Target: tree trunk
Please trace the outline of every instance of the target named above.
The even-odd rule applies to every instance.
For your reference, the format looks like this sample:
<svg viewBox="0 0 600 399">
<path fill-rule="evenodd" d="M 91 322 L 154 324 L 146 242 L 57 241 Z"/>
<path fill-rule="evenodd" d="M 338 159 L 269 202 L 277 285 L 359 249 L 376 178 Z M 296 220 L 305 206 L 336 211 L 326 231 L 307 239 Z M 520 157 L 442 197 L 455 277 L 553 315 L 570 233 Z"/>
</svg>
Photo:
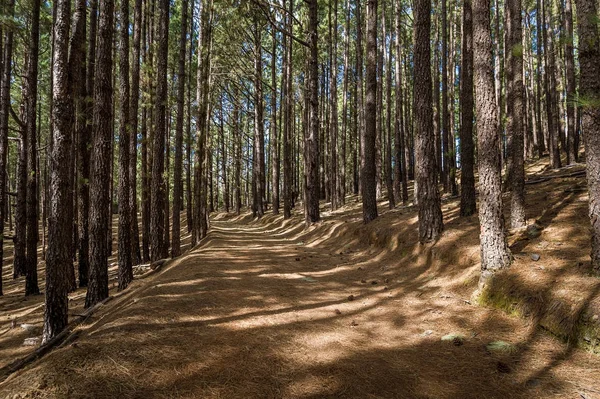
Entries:
<svg viewBox="0 0 600 399">
<path fill-rule="evenodd" d="M 575 144 L 575 137 L 578 133 L 575 129 L 575 101 L 576 91 L 575 70 L 573 45 L 574 35 L 572 8 L 572 0 L 565 0 L 564 27 L 566 37 L 565 44 L 565 49 L 566 95 L 567 129 L 567 164 L 575 163 L 577 159 Z"/>
<path fill-rule="evenodd" d="M 330 29 L 331 59 L 329 83 L 330 85 L 330 148 L 331 155 L 330 168 L 331 202 L 332 210 L 336 210 L 339 206 L 339 201 L 338 196 L 339 192 L 338 187 L 339 182 L 338 163 L 338 154 L 337 150 L 338 142 L 338 128 L 337 77 L 338 73 L 337 62 L 337 54 L 338 20 L 337 16 L 338 12 L 338 0 L 333 0 L 333 26 L 330 21 Z"/>
<path fill-rule="evenodd" d="M 308 65 L 308 88 L 307 86 L 309 105 L 309 116 L 308 118 L 309 124 L 305 138 L 305 146 L 304 150 L 305 164 L 305 207 L 306 209 L 305 220 L 307 224 L 315 223 L 320 220 L 319 205 L 319 114 L 318 87 L 319 79 L 318 72 L 318 4 L 317 0 L 308 0 L 308 16 L 309 20 L 308 31 L 309 54 Z"/>
<path fill-rule="evenodd" d="M 526 224 L 525 215 L 525 183 L 524 160 L 524 130 L 523 123 L 524 119 L 523 110 L 525 105 L 524 98 L 523 71 L 522 22 L 521 14 L 522 10 L 521 0 L 507 0 L 507 16 L 506 20 L 508 63 L 506 70 L 507 76 L 507 106 L 508 112 L 507 133 L 510 138 L 509 156 L 511 156 L 509 175 L 511 179 L 512 192 L 511 197 L 511 228 L 523 228 Z"/>
<path fill-rule="evenodd" d="M 0 53 L 0 59 L 3 55 L 0 79 L 0 231 L 4 232 L 4 222 L 7 215 L 6 209 L 8 204 L 6 191 L 7 185 L 7 175 L 6 171 L 8 151 L 9 123 L 8 125 L 9 115 L 11 82 L 12 70 L 13 42 L 13 30 L 7 30 L 3 47 L 4 53 Z M 15 1 L 9 0 L 6 5 L 5 11 L 7 16 L 13 17 Z M 0 259 L 3 259 L 3 250 L 4 234 L 0 234 Z M 2 284 L 2 278 L 0 275 L 0 295 L 3 295 Z"/>
<path fill-rule="evenodd" d="M 293 206 L 292 191 L 293 180 L 292 157 L 292 140 L 293 136 L 292 127 L 292 119 L 293 115 L 292 110 L 293 105 L 292 98 L 292 55 L 293 39 L 285 37 L 284 42 L 285 46 L 284 50 L 283 79 L 282 87 L 284 102 L 283 133 L 282 141 L 283 149 L 283 186 L 284 208 L 284 219 L 291 218 L 291 210 Z M 289 0 L 289 12 L 286 18 L 289 33 L 293 34 L 293 25 L 292 21 L 293 11 L 293 0 Z M 284 8 L 287 0 L 283 0 Z"/>
<path fill-rule="evenodd" d="M 386 111 L 385 142 L 386 148 L 384 162 L 388 203 L 389 208 L 392 209 L 395 207 L 395 198 L 393 184 L 392 159 L 392 132 L 391 128 L 392 112 L 392 70 L 393 66 L 391 61 L 393 50 L 393 43 L 390 39 L 389 50 L 386 43 L 387 31 L 386 26 L 387 24 L 385 2 L 381 13 L 382 15 L 383 35 L 382 44 L 385 54 L 384 56 L 386 68 Z"/>
<path fill-rule="evenodd" d="M 140 75 L 140 54 L 141 36 L 142 14 L 143 0 L 135 0 L 134 11 L 133 47 L 131 73 L 131 84 L 130 107 L 129 117 L 131 125 L 130 130 L 131 134 L 130 138 L 129 171 L 130 188 L 129 192 L 131 219 L 131 231 L 132 265 L 138 265 L 142 261 L 141 256 L 139 235 L 138 218 L 137 185 L 137 148 L 139 101 Z"/>
<path fill-rule="evenodd" d="M 396 113 L 395 118 L 395 179 L 394 179 L 396 195 L 399 200 L 400 196 L 404 205 L 408 202 L 408 173 L 405 152 L 405 143 L 403 105 L 403 89 L 402 66 L 401 60 L 402 58 L 402 46 L 401 15 L 403 11 L 403 6 L 400 0 L 396 0 L 395 7 L 395 44 L 396 48 L 395 67 L 395 82 L 396 86 L 395 99 L 395 109 Z"/>
<path fill-rule="evenodd" d="M 25 122 L 26 130 L 25 136 L 29 138 L 27 151 L 29 155 L 27 169 L 27 206 L 26 215 L 27 219 L 26 250 L 26 274 L 25 295 L 39 294 L 37 270 L 37 248 L 39 232 L 38 219 L 38 189 L 37 140 L 36 118 L 38 90 L 37 86 L 38 76 L 39 34 L 40 10 L 40 0 L 33 0 L 32 5 L 31 24 L 29 48 L 29 56 L 27 72 L 27 78 L 24 82 L 23 95 L 26 101 L 26 118 Z"/>
<path fill-rule="evenodd" d="M 179 45 L 179 51 L 177 81 L 177 110 L 175 134 L 175 150 L 173 188 L 172 234 L 171 237 L 171 256 L 174 258 L 181 254 L 180 243 L 180 217 L 183 204 L 183 141 L 185 90 L 185 71 L 186 53 L 187 13 L 188 7 L 187 0 L 183 0 L 181 6 L 181 29 Z"/>
<path fill-rule="evenodd" d="M 79 179 L 81 180 L 78 188 L 78 222 L 79 236 L 78 253 L 78 264 L 79 286 L 85 288 L 88 284 L 89 262 L 89 222 L 90 198 L 89 193 L 91 138 L 93 120 L 92 119 L 94 105 L 91 101 L 82 104 L 85 108 L 85 123 L 78 135 L 78 158 L 77 163 Z M 90 24 L 87 52 L 87 63 L 85 89 L 85 97 L 92 96 L 94 92 L 94 77 L 96 42 L 97 16 L 97 2 L 94 0 L 90 1 Z"/>
<path fill-rule="evenodd" d="M 480 221 L 481 265 L 480 288 L 484 287 L 490 278 L 496 271 L 508 267 L 511 262 L 511 255 L 507 245 L 502 208 L 502 189 L 498 121 L 498 110 L 495 99 L 494 90 L 494 77 L 492 57 L 492 47 L 490 27 L 490 0 L 474 0 L 473 5 L 474 35 L 474 75 L 479 157 L 479 183 L 480 205 L 479 217 Z"/>
<path fill-rule="evenodd" d="M 460 216 L 469 216 L 475 213 L 476 209 L 476 193 L 475 188 L 474 165 L 473 117 L 473 23 L 472 4 L 471 0 L 465 0 L 463 4 L 462 41 L 461 50 L 462 60 L 460 69 L 461 73 L 460 99 L 461 105 L 460 157 L 461 163 L 461 191 Z"/>
<path fill-rule="evenodd" d="M 69 161 L 71 151 L 72 127 L 72 111 L 73 103 L 71 83 L 69 77 L 69 61 L 68 36 L 71 13 L 71 0 L 58 0 L 56 4 L 56 16 L 54 21 L 53 86 L 53 142 L 50 160 L 50 199 L 51 203 L 49 215 L 49 243 L 46 261 L 46 290 L 44 324 L 42 342 L 47 342 L 58 334 L 68 325 L 68 269 L 72 267 L 71 241 L 72 237 L 71 233 L 72 219 L 68 218 L 69 206 L 63 206 L 71 201 L 69 189 L 70 184 Z M 103 2 L 102 11 L 109 11 L 112 16 L 111 0 Z"/>
<path fill-rule="evenodd" d="M 263 101 L 262 78 L 262 44 L 261 26 L 256 18 L 254 22 L 255 28 L 255 44 L 254 42 L 255 61 L 254 104 L 255 119 L 254 128 L 254 146 L 253 169 L 253 217 L 257 217 L 261 218 L 264 214 L 265 205 L 263 201 L 265 197 L 265 166 L 264 143 L 264 122 Z"/>
<path fill-rule="evenodd" d="M 541 100 L 542 96 L 542 91 L 541 84 L 542 74 L 541 70 L 542 66 L 542 46 L 544 46 L 542 30 L 543 30 L 542 21 L 542 8 L 541 4 L 542 0 L 537 0 L 536 7 L 536 30 L 537 28 L 536 36 L 537 40 L 536 45 L 536 54 L 537 58 L 536 73 L 536 118 L 536 129 L 538 133 L 538 154 L 539 158 L 542 158 L 545 148 L 544 136 L 542 125 L 542 104 Z"/>
<path fill-rule="evenodd" d="M 120 75 L 119 100 L 119 171 L 118 194 L 118 210 L 119 214 L 118 227 L 118 286 L 119 290 L 125 289 L 133 279 L 131 243 L 131 225 L 133 220 L 131 211 L 130 192 L 130 140 L 131 128 L 129 70 L 129 1 L 120 1 L 119 20 L 120 31 L 119 40 L 119 69 Z"/>
<path fill-rule="evenodd" d="M 275 28 L 272 28 L 272 43 L 271 66 L 271 118 L 270 125 L 271 131 L 270 135 L 271 157 L 271 168 L 272 174 L 271 178 L 272 192 L 272 208 L 275 215 L 279 214 L 280 201 L 279 194 L 280 167 L 279 148 L 279 144 L 277 124 L 277 75 L 276 71 L 277 57 L 277 37 Z"/>
<path fill-rule="evenodd" d="M 553 43 L 554 37 L 552 18 L 552 5 L 544 5 L 544 21 L 547 27 L 543 31 L 546 66 L 544 76 L 546 96 L 546 110 L 548 129 L 548 142 L 550 158 L 550 166 L 555 169 L 560 168 L 561 166 L 559 147 L 559 136 L 558 115 L 555 113 L 556 109 L 555 105 L 556 101 L 555 64 L 554 45 Z"/>
<path fill-rule="evenodd" d="M 578 25 L 579 43 L 580 77 L 580 99 L 579 99 L 586 158 L 586 172 L 589 194 L 589 212 L 592 229 L 592 245 L 591 260 L 592 268 L 596 275 L 600 274 L 600 94 L 600 50 L 598 46 L 600 39 L 597 24 L 598 9 L 595 0 L 576 0 L 576 5 Z"/>
<path fill-rule="evenodd" d="M 112 54 L 114 15 L 114 0 L 103 0 L 100 4 L 97 46 L 94 77 L 94 100 L 90 184 L 90 217 L 89 221 L 90 239 L 90 265 L 88 287 L 85 304 L 86 308 L 92 306 L 108 297 L 108 252 L 107 231 L 111 214 L 110 210 L 107 205 L 111 203 L 110 189 L 111 171 L 112 115 L 112 70 L 113 58 Z M 51 192 L 50 198 L 54 198 Z"/>
<path fill-rule="evenodd" d="M 378 0 L 369 0 L 367 3 L 367 13 L 366 17 L 367 25 L 366 94 L 365 111 L 365 128 L 361 133 L 362 137 L 361 158 L 361 184 L 363 219 L 364 223 L 368 223 L 378 217 L 377 210 L 376 186 L 377 182 L 376 169 L 376 142 L 377 120 L 377 106 L 376 102 L 377 96 L 377 14 Z"/>
<path fill-rule="evenodd" d="M 164 178 L 165 164 L 165 142 L 167 134 L 166 124 L 167 92 L 167 69 L 168 47 L 169 13 L 170 2 L 166 0 L 158 0 L 158 14 L 156 34 L 157 56 L 156 94 L 154 122 L 155 127 L 152 154 L 152 174 L 150 208 L 150 261 L 156 261 L 169 255 L 165 253 L 164 236 L 164 224 L 165 216 L 166 186 Z"/>
<path fill-rule="evenodd" d="M 422 243 L 437 240 L 443 230 L 443 222 L 440 204 L 440 197 L 437 185 L 437 172 L 436 168 L 432 108 L 432 92 L 430 50 L 430 42 L 429 38 L 431 21 L 431 6 L 428 0 L 415 0 L 414 17 L 414 63 L 420 67 L 415 69 L 414 80 L 414 96 L 416 169 L 417 199 L 419 207 L 419 239 Z"/>
</svg>

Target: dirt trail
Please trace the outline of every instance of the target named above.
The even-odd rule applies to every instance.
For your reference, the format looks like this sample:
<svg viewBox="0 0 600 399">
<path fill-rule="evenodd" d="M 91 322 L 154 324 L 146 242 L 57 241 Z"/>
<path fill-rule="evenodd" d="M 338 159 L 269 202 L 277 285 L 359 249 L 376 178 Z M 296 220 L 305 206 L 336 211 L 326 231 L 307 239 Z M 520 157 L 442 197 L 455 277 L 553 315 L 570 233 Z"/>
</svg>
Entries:
<svg viewBox="0 0 600 399">
<path fill-rule="evenodd" d="M 193 397 L 198 398 L 533 398 L 539 397 L 600 398 L 599 357 L 569 348 L 519 319 L 500 312 L 468 304 L 468 298 L 446 288 L 418 269 L 400 264 L 393 253 L 379 256 L 372 248 L 343 249 L 349 238 L 334 234 L 345 222 L 304 230 L 303 225 L 263 224 L 216 220 L 204 245 L 171 263 L 157 275 L 136 283 L 131 291 L 106 306 L 82 329 L 80 338 L 13 376 L 0 386 L 0 397 L 137 398 Z M 498 353 L 486 349 L 487 343 L 500 340 L 515 344 L 511 350 Z M 440 338 L 453 332 L 465 338 L 446 342 Z"/>
</svg>

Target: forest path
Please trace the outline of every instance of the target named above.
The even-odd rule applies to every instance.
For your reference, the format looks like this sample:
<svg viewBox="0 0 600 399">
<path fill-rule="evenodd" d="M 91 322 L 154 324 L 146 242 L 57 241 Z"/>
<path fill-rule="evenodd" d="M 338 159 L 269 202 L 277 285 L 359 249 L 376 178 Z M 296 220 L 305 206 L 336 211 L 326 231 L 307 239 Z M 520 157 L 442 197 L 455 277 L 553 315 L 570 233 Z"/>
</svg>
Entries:
<svg viewBox="0 0 600 399">
<path fill-rule="evenodd" d="M 23 393 L 26 397 L 113 398 L 187 397 L 222 398 L 484 398 L 578 397 L 577 392 L 585 392 L 585 398 L 594 399 L 593 384 L 597 363 L 595 356 L 568 350 L 543 334 L 532 333 L 522 320 L 507 317 L 503 313 L 471 305 L 443 288 L 406 272 L 387 279 L 387 267 L 396 267 L 391 259 L 332 250 L 342 239 L 318 235 L 316 242 L 301 224 L 289 227 L 216 221 L 203 245 L 181 257 L 94 315 L 74 343 L 59 349 L 0 385 L 0 392 Z M 486 351 L 486 344 L 499 339 L 524 343 L 518 354 L 499 356 Z M 461 332 L 466 338 L 459 347 L 440 338 L 450 332 Z"/>
</svg>

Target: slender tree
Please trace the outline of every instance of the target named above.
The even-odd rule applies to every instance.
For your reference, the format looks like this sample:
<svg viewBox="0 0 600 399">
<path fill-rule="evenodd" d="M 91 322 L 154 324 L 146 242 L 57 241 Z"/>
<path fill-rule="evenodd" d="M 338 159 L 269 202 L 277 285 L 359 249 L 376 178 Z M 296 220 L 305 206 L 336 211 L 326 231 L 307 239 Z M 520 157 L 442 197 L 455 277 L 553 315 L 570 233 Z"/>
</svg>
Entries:
<svg viewBox="0 0 600 399">
<path fill-rule="evenodd" d="M 405 136 L 403 106 L 403 96 L 402 57 L 402 35 L 401 26 L 402 5 L 401 0 L 396 0 L 395 5 L 395 44 L 396 48 L 395 67 L 395 112 L 395 162 L 394 166 L 395 170 L 395 178 L 394 182 L 397 199 L 402 198 L 403 205 L 408 202 L 408 177 L 407 160 L 405 154 Z"/>
<path fill-rule="evenodd" d="M 600 274 L 600 49 L 598 45 L 600 38 L 597 23 L 598 14 L 597 3 L 593 0 L 576 0 L 579 42 L 580 78 L 580 90 L 579 105 L 581 114 L 586 160 L 586 172 L 589 194 L 589 212 L 592 228 L 592 249 L 591 256 L 592 268 L 596 274 Z"/>
<path fill-rule="evenodd" d="M 131 82 L 130 105 L 129 117 L 130 123 L 130 150 L 129 159 L 130 163 L 129 168 L 129 194 L 131 218 L 131 229 L 132 265 L 138 265 L 142 260 L 140 246 L 138 219 L 137 184 L 137 153 L 138 143 L 137 139 L 138 133 L 139 94 L 140 88 L 140 73 L 141 33 L 143 0 L 135 0 L 134 7 L 133 34 L 131 72 Z"/>
<path fill-rule="evenodd" d="M 118 200 L 119 219 L 118 226 L 118 284 L 119 290 L 125 289 L 133 279 L 131 243 L 131 225 L 133 221 L 130 197 L 130 141 L 131 133 L 129 69 L 129 1 L 121 1 L 119 13 L 119 69 L 120 75 L 119 84 L 119 167 Z"/>
<path fill-rule="evenodd" d="M 52 62 L 53 70 L 53 111 L 52 148 L 50 158 L 50 171 L 49 196 L 50 200 L 48 250 L 46 258 L 46 286 L 44 324 L 42 342 L 47 342 L 58 334 L 66 327 L 68 320 L 68 286 L 67 273 L 72 264 L 71 243 L 72 238 L 71 231 L 72 220 L 68 218 L 68 206 L 63 206 L 71 201 L 69 193 L 69 160 L 72 142 L 72 132 L 71 107 L 73 106 L 71 84 L 69 77 L 69 28 L 71 16 L 71 0 L 57 0 L 54 24 L 54 49 Z M 103 2 L 102 11 L 112 13 L 110 1 Z"/>
<path fill-rule="evenodd" d="M 369 0 L 367 3 L 367 13 L 366 18 L 367 26 L 366 91 L 365 114 L 365 126 L 362 132 L 361 165 L 361 185 L 363 216 L 363 221 L 367 223 L 377 218 L 376 179 L 376 135 L 377 113 L 376 97 L 377 95 L 377 14 L 378 0 Z"/>
<path fill-rule="evenodd" d="M 507 34 L 506 41 L 508 57 L 508 62 L 506 70 L 507 90 L 507 114 L 508 118 L 507 129 L 509 137 L 509 153 L 512 161 L 508 163 L 512 189 L 511 198 L 511 228 L 517 228 L 525 226 L 525 182 L 524 159 L 524 128 L 523 124 L 524 118 L 523 111 L 524 105 L 523 62 L 522 29 L 522 11 L 521 0 L 507 0 L 507 9 L 506 26 Z"/>
<path fill-rule="evenodd" d="M 575 146 L 575 137 L 577 133 L 575 129 L 575 104 L 576 86 L 575 73 L 574 50 L 573 44 L 574 38 L 573 18 L 572 7 L 572 0 L 565 0 L 564 17 L 563 15 L 564 22 L 565 46 L 564 51 L 566 82 L 566 103 L 567 125 L 567 163 L 570 164 L 577 162 L 577 152 Z"/>
<path fill-rule="evenodd" d="M 474 169 L 473 111 L 473 25 L 472 4 L 471 0 L 464 0 L 463 5 L 462 28 L 462 54 L 460 98 L 461 106 L 460 155 L 461 165 L 461 193 L 460 212 L 461 216 L 469 216 L 475 213 L 476 209 L 476 199 Z"/>
<path fill-rule="evenodd" d="M 0 172 L 0 205 L 0 231 L 4 231 L 4 222 L 8 215 L 7 186 L 7 173 L 4 173 L 7 165 L 8 151 L 9 123 L 8 125 L 10 102 L 11 83 L 12 69 L 13 45 L 14 31 L 8 27 L 5 34 L 3 46 L 4 54 L 0 53 L 0 59 L 3 55 L 0 79 Z M 14 15 L 15 0 L 9 0 L 5 6 L 6 15 L 10 17 Z M 0 259 L 3 259 L 4 249 L 3 251 L 4 234 L 0 234 Z M 2 284 L 2 278 L 0 275 L 0 295 L 3 295 Z"/>
<path fill-rule="evenodd" d="M 440 197 L 437 185 L 437 174 L 435 156 L 432 107 L 432 92 L 430 50 L 431 3 L 427 0 L 415 0 L 414 9 L 414 63 L 420 67 L 415 69 L 414 82 L 415 147 L 415 158 L 417 193 L 417 200 L 419 207 L 419 238 L 421 242 L 436 241 L 443 230 L 443 220 L 440 203 Z"/>
<path fill-rule="evenodd" d="M 166 185 L 164 178 L 165 164 L 165 142 L 167 134 L 166 118 L 167 98 L 167 69 L 168 47 L 169 13 L 170 0 L 158 0 L 158 13 L 155 39 L 157 50 L 157 59 L 156 96 L 154 118 L 154 137 L 152 149 L 152 171 L 150 225 L 150 257 L 153 262 L 166 257 L 164 241 L 164 220 L 169 214 L 165 215 Z"/>
<path fill-rule="evenodd" d="M 92 306 L 108 297 L 108 251 L 107 231 L 109 224 L 110 210 L 107 204 L 111 202 L 110 191 L 111 170 L 112 114 L 112 105 L 113 85 L 112 80 L 114 16 L 114 1 L 110 0 L 100 1 L 97 45 L 95 58 L 94 87 L 94 101 L 92 135 L 92 145 L 90 173 L 90 216 L 89 220 L 90 240 L 90 263 L 88 287 L 85 304 L 86 308 Z"/>
<path fill-rule="evenodd" d="M 306 209 L 305 220 L 307 224 L 318 222 L 320 220 L 319 205 L 319 114 L 318 87 L 319 78 L 318 73 L 318 0 L 308 0 L 308 14 L 309 22 L 308 26 L 309 46 L 308 69 L 308 100 L 309 104 L 308 111 L 308 127 L 305 139 L 304 149 L 305 199 L 305 207 Z"/>
<path fill-rule="evenodd" d="M 38 170 L 37 163 L 37 133 L 36 118 L 38 91 L 38 75 L 40 12 L 41 0 L 33 0 L 31 6 L 31 21 L 27 75 L 24 83 L 23 94 L 26 102 L 26 116 L 25 125 L 28 141 L 27 190 L 27 206 L 26 215 L 27 219 L 26 250 L 26 276 L 25 295 L 39 294 L 37 270 L 38 230 L 38 183 L 37 174 Z"/>
<path fill-rule="evenodd" d="M 271 69 L 271 100 L 270 104 L 271 110 L 270 131 L 271 163 L 272 209 L 275 215 L 279 214 L 280 202 L 279 188 L 280 176 L 280 167 L 279 144 L 277 122 L 277 40 L 276 29 L 272 28 Z"/>
<path fill-rule="evenodd" d="M 480 204 L 479 217 L 480 221 L 481 261 L 481 267 L 480 288 L 484 287 L 495 272 L 509 266 L 511 262 L 511 255 L 507 245 L 503 214 L 502 209 L 500 155 L 498 121 L 498 115 L 494 92 L 494 75 L 492 57 L 492 47 L 490 23 L 490 0 L 473 0 L 474 69 L 475 99 L 479 156 L 479 186 Z"/>
<path fill-rule="evenodd" d="M 171 256 L 176 257 L 181 254 L 180 243 L 180 217 L 183 206 L 183 140 L 184 118 L 185 88 L 186 39 L 187 35 L 187 13 L 188 7 L 187 0 L 182 0 L 181 7 L 181 28 L 179 44 L 177 83 L 177 110 L 175 134 L 175 153 L 173 183 L 174 185 L 173 196 Z"/>
</svg>

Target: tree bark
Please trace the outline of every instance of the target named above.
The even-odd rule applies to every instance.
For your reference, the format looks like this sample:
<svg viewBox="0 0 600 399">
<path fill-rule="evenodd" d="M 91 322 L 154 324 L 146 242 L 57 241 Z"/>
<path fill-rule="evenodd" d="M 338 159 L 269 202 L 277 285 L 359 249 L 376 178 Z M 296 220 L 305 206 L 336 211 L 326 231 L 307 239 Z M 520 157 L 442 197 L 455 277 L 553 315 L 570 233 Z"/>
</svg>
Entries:
<svg viewBox="0 0 600 399">
<path fill-rule="evenodd" d="M 272 192 L 272 210 L 275 215 L 279 214 L 280 202 L 279 194 L 280 170 L 279 144 L 277 122 L 277 75 L 276 71 L 277 55 L 277 37 L 275 28 L 272 28 L 271 81 L 271 119 L 270 123 L 271 165 L 271 170 L 272 174 L 271 178 Z"/>
<path fill-rule="evenodd" d="M 575 104 L 576 88 L 575 71 L 573 41 L 574 35 L 572 5 L 572 0 L 565 0 L 564 27 L 566 37 L 565 44 L 565 61 L 566 83 L 566 98 L 567 126 L 567 164 L 571 164 L 577 162 L 577 154 L 575 146 L 575 137 L 578 133 L 575 129 Z"/>
<path fill-rule="evenodd" d="M 122 0 L 120 4 L 119 17 L 120 32 L 119 37 L 119 84 L 119 171 L 118 194 L 118 210 L 119 214 L 118 227 L 118 286 L 119 290 L 125 289 L 133 279 L 131 241 L 131 225 L 133 221 L 131 209 L 130 192 L 130 145 L 131 127 L 129 71 L 129 2 Z"/>
<path fill-rule="evenodd" d="M 166 0 L 158 0 L 158 15 L 155 41 L 157 46 L 157 54 L 156 97 L 154 119 L 155 128 L 152 152 L 152 174 L 150 208 L 150 261 L 156 261 L 169 255 L 165 253 L 164 236 L 164 224 L 165 216 L 166 186 L 164 179 L 165 163 L 165 142 L 167 134 L 166 122 L 167 94 L 167 69 L 168 47 L 169 13 L 170 2 Z"/>
<path fill-rule="evenodd" d="M 511 262 L 511 255 L 507 245 L 502 208 L 502 189 L 498 121 L 498 110 L 495 99 L 494 90 L 494 75 L 492 57 L 492 47 L 490 27 L 490 0 L 473 0 L 474 38 L 474 75 L 479 157 L 479 184 L 480 204 L 479 217 L 480 221 L 481 265 L 480 288 L 484 287 L 496 271 L 508 267 Z"/>
<path fill-rule="evenodd" d="M 308 119 L 309 123 L 305 140 L 304 156 L 305 164 L 304 175 L 305 173 L 305 207 L 306 209 L 305 220 L 307 224 L 315 223 L 320 220 L 319 205 L 319 116 L 318 85 L 319 81 L 318 70 L 318 0 L 308 0 L 308 16 L 309 20 L 308 31 L 309 54 L 308 65 L 308 85 L 309 115 Z"/>
<path fill-rule="evenodd" d="M 576 5 L 578 25 L 579 43 L 580 77 L 580 108 L 586 158 L 586 172 L 589 194 L 589 213 L 592 229 L 592 235 L 591 242 L 592 246 L 591 257 L 592 268 L 596 275 L 600 274 L 600 94 L 600 51 L 598 44 L 600 40 L 597 24 L 598 9 L 595 0 L 576 0 Z"/>
<path fill-rule="evenodd" d="M 507 16 L 506 20 L 508 63 L 506 70 L 507 76 L 507 108 L 508 112 L 507 133 L 510 137 L 509 155 L 512 159 L 509 164 L 512 190 L 511 197 L 511 228 L 523 228 L 526 224 L 525 215 L 525 182 L 524 159 L 524 128 L 523 124 L 524 118 L 523 111 L 525 104 L 524 100 L 523 67 L 522 24 L 521 14 L 522 10 L 521 0 L 507 0 Z"/>
<path fill-rule="evenodd" d="M 142 14 L 143 0 L 135 0 L 134 11 L 133 47 L 131 71 L 131 84 L 130 107 L 129 117 L 131 125 L 130 129 L 131 135 L 130 139 L 129 170 L 130 188 L 129 192 L 131 219 L 131 231 L 132 265 L 138 265 L 142 261 L 141 256 L 139 235 L 138 218 L 137 185 L 137 148 L 139 101 L 140 77 L 140 57 Z"/>
<path fill-rule="evenodd" d="M 39 294 L 37 267 L 37 248 L 39 232 L 38 219 L 38 180 L 37 175 L 38 171 L 37 158 L 37 131 L 36 127 L 38 87 L 37 85 L 38 77 L 39 33 L 40 11 L 41 0 L 33 0 L 31 5 L 32 9 L 29 48 L 29 58 L 27 72 L 27 78 L 24 83 L 23 95 L 26 100 L 26 135 L 29 139 L 27 152 L 29 153 L 28 161 L 27 186 L 27 206 L 26 215 L 27 219 L 26 250 L 26 274 L 25 295 Z"/>
<path fill-rule="evenodd" d="M 423 243 L 437 240 L 443 230 L 443 222 L 440 201 L 440 196 L 437 185 L 437 172 L 436 168 L 432 108 L 432 92 L 430 50 L 430 42 L 429 38 L 431 21 L 431 6 L 428 0 L 415 0 L 414 17 L 414 63 L 420 67 L 415 69 L 414 80 L 415 149 L 415 160 L 417 192 L 417 200 L 419 208 L 419 240 Z"/>
<path fill-rule="evenodd" d="M 366 19 L 367 24 L 366 63 L 366 90 L 365 115 L 365 125 L 364 129 L 361 133 L 362 137 L 361 160 L 361 185 L 363 218 L 363 222 L 367 223 L 378 217 L 377 208 L 376 187 L 377 183 L 376 168 L 376 148 L 377 114 L 377 15 L 378 0 L 370 0 L 367 2 Z"/>
<path fill-rule="evenodd" d="M 71 0 L 57 0 L 56 7 L 56 16 L 54 22 L 54 50 L 52 63 L 53 69 L 53 128 L 52 147 L 50 159 L 50 179 L 49 242 L 46 260 L 46 289 L 44 323 L 42 343 L 46 343 L 58 334 L 68 325 L 68 282 L 67 278 L 68 268 L 72 267 L 71 241 L 72 237 L 71 233 L 72 219 L 68 219 L 68 210 L 71 199 L 69 188 L 70 183 L 69 162 L 72 141 L 72 111 L 73 103 L 71 83 L 69 77 L 69 28 L 71 16 Z M 103 10 L 110 9 L 111 2 L 107 1 L 103 3 Z"/>
<path fill-rule="evenodd" d="M 3 45 L 3 53 L 0 53 L 0 59 L 3 55 L 0 82 L 0 231 L 4 232 L 4 225 L 5 219 L 8 215 L 7 208 L 8 201 L 6 192 L 7 186 L 7 176 L 6 169 L 7 165 L 8 149 L 9 126 L 8 122 L 9 118 L 10 97 L 12 69 L 13 45 L 13 31 L 9 29 L 6 33 Z M 15 0 L 9 0 L 6 4 L 5 12 L 7 16 L 13 16 L 14 12 Z M 3 252 L 4 234 L 0 234 L 0 259 L 3 259 Z M 0 295 L 3 295 L 2 284 L 2 278 L 0 275 Z"/>
<path fill-rule="evenodd" d="M 473 25 L 472 0 L 465 0 L 463 4 L 462 39 L 461 53 L 462 57 L 461 74 L 461 100 L 461 117 L 460 146 L 461 152 L 460 156 L 461 164 L 461 191 L 460 216 L 469 216 L 475 213 L 476 209 L 476 198 L 474 168 L 475 157 L 474 151 L 473 128 Z"/>
<path fill-rule="evenodd" d="M 175 134 L 175 150 L 173 188 L 172 234 L 171 235 L 171 256 L 174 258 L 181 254 L 180 243 L 180 217 L 183 204 L 183 141 L 185 89 L 186 36 L 187 32 L 187 13 L 188 7 L 187 0 L 183 0 L 181 6 L 181 29 L 179 45 L 179 51 L 177 81 L 177 110 Z"/>
<path fill-rule="evenodd" d="M 92 306 L 108 297 L 108 242 L 106 238 L 109 224 L 110 210 L 107 205 L 111 203 L 110 188 L 112 158 L 111 154 L 112 132 L 112 97 L 113 93 L 112 76 L 113 57 L 112 53 L 114 17 L 114 0 L 104 0 L 100 3 L 98 33 L 94 76 L 94 102 L 92 136 L 92 145 L 90 175 L 90 217 L 89 221 L 90 239 L 90 265 L 88 287 L 85 304 L 86 308 Z"/>
<path fill-rule="evenodd" d="M 265 196 L 265 165 L 264 142 L 264 120 L 263 101 L 262 78 L 262 44 L 261 25 L 255 17 L 254 47 L 255 57 L 254 64 L 255 68 L 254 85 L 254 110 L 255 114 L 254 133 L 253 181 L 253 217 L 261 218 L 264 214 L 265 204 L 263 203 Z"/>
<path fill-rule="evenodd" d="M 395 175 L 394 183 L 395 183 L 396 198 L 401 199 L 405 206 L 408 201 L 408 177 L 407 162 L 405 154 L 405 138 L 403 106 L 403 101 L 404 97 L 403 93 L 402 62 L 401 64 L 402 54 L 402 46 L 401 15 L 403 11 L 401 0 L 396 0 L 395 5 L 395 44 L 396 48 L 395 67 L 395 82 L 396 86 L 395 99 Z"/>
</svg>

